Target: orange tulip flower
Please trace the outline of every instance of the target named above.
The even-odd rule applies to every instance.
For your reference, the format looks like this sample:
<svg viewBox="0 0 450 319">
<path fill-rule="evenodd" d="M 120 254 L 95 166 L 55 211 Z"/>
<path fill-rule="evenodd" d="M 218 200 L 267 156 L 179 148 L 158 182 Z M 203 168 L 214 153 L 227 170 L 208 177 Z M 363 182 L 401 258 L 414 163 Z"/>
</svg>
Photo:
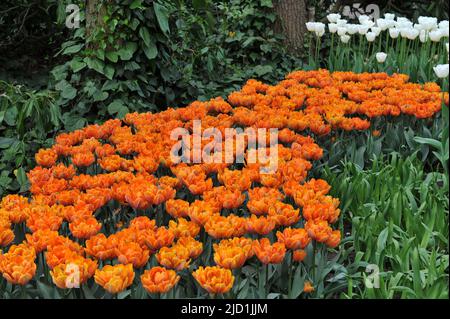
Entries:
<svg viewBox="0 0 450 319">
<path fill-rule="evenodd" d="M 217 267 L 204 267 L 200 266 L 196 271 L 192 273 L 194 277 L 201 287 L 208 291 L 211 294 L 223 294 L 228 292 L 232 288 L 234 281 L 234 277 L 229 269 L 225 269 Z"/>
<path fill-rule="evenodd" d="M 261 238 L 263 239 L 253 241 L 253 250 L 255 254 L 258 258 L 263 264 L 278 264 L 282 262 L 284 258 L 286 251 L 285 245 L 282 243 L 277 243 L 271 244 L 268 238 Z"/>
<path fill-rule="evenodd" d="M 162 267 L 154 267 L 149 270 L 146 270 L 141 277 L 141 281 L 144 288 L 147 292 L 152 293 L 166 293 L 172 289 L 176 285 L 180 279 L 180 275 L 179 277 L 174 270 L 169 270 Z"/>
<path fill-rule="evenodd" d="M 101 270 L 97 269 L 94 276 L 95 282 L 101 286 L 111 294 L 116 294 L 123 291 L 129 287 L 133 282 L 135 275 L 132 264 L 122 265 L 124 264 L 119 264 L 114 266 L 108 265 L 104 266 Z"/>
</svg>

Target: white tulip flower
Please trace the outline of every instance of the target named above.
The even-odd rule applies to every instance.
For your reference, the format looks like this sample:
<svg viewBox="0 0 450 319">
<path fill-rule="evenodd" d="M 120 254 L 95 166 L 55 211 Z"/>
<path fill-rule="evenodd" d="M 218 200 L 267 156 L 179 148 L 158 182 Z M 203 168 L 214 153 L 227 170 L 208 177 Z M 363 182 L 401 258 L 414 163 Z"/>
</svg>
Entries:
<svg viewBox="0 0 450 319">
<path fill-rule="evenodd" d="M 316 36 L 321 37 L 325 34 L 325 27 L 326 27 L 324 23 L 319 23 L 321 22 L 317 23 L 316 22 L 315 31 Z"/>
<path fill-rule="evenodd" d="M 448 29 L 449 27 L 449 22 L 448 20 L 444 20 L 438 23 L 440 24 L 438 25 L 439 29 Z"/>
<path fill-rule="evenodd" d="M 365 24 L 363 23 L 366 22 L 372 19 L 371 18 L 371 17 L 367 15 L 360 15 L 358 18 L 358 19 L 361 24 Z"/>
<path fill-rule="evenodd" d="M 376 58 L 378 62 L 379 63 L 383 63 L 385 62 L 387 58 L 387 54 L 383 52 L 380 52 L 376 53 Z"/>
<path fill-rule="evenodd" d="M 400 34 L 400 30 L 396 28 L 390 28 L 389 31 L 390 37 L 394 39 L 398 38 Z"/>
<path fill-rule="evenodd" d="M 400 30 L 400 33 L 403 38 L 406 38 L 410 40 L 415 40 L 420 34 L 421 33 L 417 30 L 413 28 L 404 28 Z"/>
<path fill-rule="evenodd" d="M 340 36 L 346 35 L 347 33 L 347 29 L 346 27 L 342 27 L 338 26 L 337 30 L 337 34 Z"/>
<path fill-rule="evenodd" d="M 386 13 L 384 14 L 385 20 L 393 21 L 395 18 L 395 14 L 393 13 Z"/>
<path fill-rule="evenodd" d="M 450 37 L 449 36 L 449 32 L 450 30 L 448 29 L 440 29 L 441 31 L 442 36 L 446 38 Z"/>
<path fill-rule="evenodd" d="M 428 40 L 429 39 L 428 32 L 424 30 L 421 30 L 419 36 L 420 42 L 422 43 L 426 43 Z"/>
<path fill-rule="evenodd" d="M 353 24 L 349 24 L 345 27 L 347 27 L 347 32 L 351 35 L 353 35 L 359 32 L 359 25 Z"/>
<path fill-rule="evenodd" d="M 350 41 L 351 37 L 352 36 L 347 35 L 343 35 L 339 37 L 341 38 L 340 39 L 342 43 L 346 44 Z"/>
<path fill-rule="evenodd" d="M 334 33 L 333 34 L 337 32 L 338 28 L 338 25 L 335 23 L 329 23 L 328 26 L 330 33 Z"/>
<path fill-rule="evenodd" d="M 315 22 L 307 22 L 306 25 L 307 30 L 310 32 L 315 32 L 316 25 Z"/>
<path fill-rule="evenodd" d="M 372 32 L 368 32 L 366 35 L 366 38 L 368 42 L 374 42 L 377 36 L 376 33 Z"/>
<path fill-rule="evenodd" d="M 380 29 L 382 28 L 377 27 L 373 27 L 372 26 L 371 31 L 377 35 L 375 36 L 379 36 L 382 30 Z"/>
<path fill-rule="evenodd" d="M 337 25 L 341 27 L 347 25 L 348 21 L 344 19 L 338 19 L 336 22 Z"/>
<path fill-rule="evenodd" d="M 440 42 L 442 37 L 442 33 L 440 29 L 439 29 L 429 32 L 429 37 L 432 42 Z"/>
<path fill-rule="evenodd" d="M 409 33 L 408 31 L 407 37 L 409 40 L 413 40 L 417 39 L 418 35 L 419 37 L 420 32 L 418 30 L 414 29 L 410 29 Z"/>
<path fill-rule="evenodd" d="M 438 65 L 433 68 L 435 73 L 436 74 L 438 78 L 443 79 L 443 78 L 447 78 L 449 74 L 449 64 L 440 64 L 442 65 Z"/>
<path fill-rule="evenodd" d="M 414 23 L 414 29 L 418 30 L 419 31 L 425 31 L 424 26 L 420 24 L 416 23 L 415 25 Z"/>
<path fill-rule="evenodd" d="M 385 19 L 379 18 L 381 19 L 377 19 L 376 22 L 377 28 L 378 26 L 381 30 L 382 31 L 386 31 L 391 26 L 391 22 Z"/>
<path fill-rule="evenodd" d="M 340 14 L 330 14 L 326 16 L 328 17 L 327 18 L 330 23 L 336 23 L 339 18 L 340 20 L 341 16 Z"/>
<path fill-rule="evenodd" d="M 409 19 L 405 18 L 398 17 L 396 22 L 395 25 L 398 29 L 407 28 L 412 28 L 413 26 L 413 24 Z"/>
<path fill-rule="evenodd" d="M 422 16 L 418 18 L 418 22 L 423 26 L 425 30 L 430 31 L 436 29 L 438 25 L 438 21 L 437 18 L 433 17 L 424 17 Z"/>
<path fill-rule="evenodd" d="M 360 35 L 364 35 L 367 34 L 368 30 L 369 32 L 369 28 L 368 26 L 360 25 L 359 26 L 358 31 Z"/>
</svg>

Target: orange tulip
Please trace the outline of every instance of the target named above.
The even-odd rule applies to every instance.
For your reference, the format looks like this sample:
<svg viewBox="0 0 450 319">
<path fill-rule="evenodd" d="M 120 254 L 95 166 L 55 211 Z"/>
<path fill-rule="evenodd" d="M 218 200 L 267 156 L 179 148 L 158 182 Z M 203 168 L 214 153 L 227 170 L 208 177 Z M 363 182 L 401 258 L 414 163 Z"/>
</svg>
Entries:
<svg viewBox="0 0 450 319">
<path fill-rule="evenodd" d="M 297 262 L 299 262 L 303 261 L 306 256 L 307 255 L 305 250 L 300 249 L 293 251 L 293 260 Z"/>
<path fill-rule="evenodd" d="M 303 249 L 310 243 L 311 239 L 308 235 L 307 231 L 302 228 L 297 229 L 287 228 L 282 232 L 277 232 L 276 236 L 277 236 L 279 242 L 284 243 L 287 249 L 297 250 L 298 249 Z"/>
<path fill-rule="evenodd" d="M 332 233 L 332 230 L 327 221 L 319 220 L 310 220 L 305 223 L 305 228 L 308 233 L 310 237 L 318 242 L 326 242 L 330 237 Z"/>
<path fill-rule="evenodd" d="M 254 252 L 260 261 L 264 264 L 278 264 L 282 262 L 284 258 L 286 251 L 285 245 L 281 243 L 277 243 L 271 244 L 268 238 L 262 238 L 262 239 L 254 241 L 252 247 Z"/>
<path fill-rule="evenodd" d="M 139 244 L 132 242 L 120 242 L 118 246 L 115 251 L 115 255 L 117 256 L 118 260 L 121 264 L 132 264 L 136 268 L 142 268 L 148 262 L 149 256 L 149 250 L 141 248 Z"/>
<path fill-rule="evenodd" d="M 170 222 L 169 220 L 169 230 L 171 230 L 174 234 L 176 238 L 187 237 L 195 237 L 199 234 L 200 230 L 200 226 L 196 223 L 185 220 L 187 219 L 182 218 L 178 218 L 176 222 L 171 220 Z"/>
<path fill-rule="evenodd" d="M 208 291 L 211 294 L 223 294 L 228 292 L 232 288 L 234 281 L 234 277 L 229 269 L 225 269 L 217 267 L 204 267 L 200 266 L 196 271 L 192 273 L 194 277 L 201 287 Z"/>
<path fill-rule="evenodd" d="M 96 235 L 87 240 L 85 244 L 86 246 L 85 250 L 87 254 L 96 258 L 100 260 L 104 260 L 111 259 L 115 257 L 115 248 L 110 246 L 107 237 L 102 233 L 97 235 Z"/>
<path fill-rule="evenodd" d="M 167 268 L 178 270 L 180 270 L 188 268 L 190 263 L 190 251 L 185 247 L 180 245 L 176 245 L 171 247 L 164 247 L 160 249 L 156 256 L 158 263 Z"/>
<path fill-rule="evenodd" d="M 79 257 L 69 261 L 66 263 L 58 265 L 49 272 L 55 285 L 62 289 L 75 288 L 79 288 L 81 284 L 85 283 L 87 280 L 93 276 L 97 268 L 97 262 L 87 258 Z"/>
<path fill-rule="evenodd" d="M 12 284 L 22 285 L 26 285 L 34 276 L 36 271 L 36 265 L 34 261 L 36 257 L 35 251 L 33 247 L 25 244 L 11 246 L 7 254 L 1 255 L 0 253 L 0 272 L 7 281 Z"/>
<path fill-rule="evenodd" d="M 193 259 L 198 258 L 196 257 L 200 256 L 203 251 L 203 246 L 202 242 L 198 241 L 197 241 L 192 237 L 181 237 L 177 242 L 176 246 L 177 245 L 183 246 L 185 248 L 189 251 L 189 257 Z"/>
<path fill-rule="evenodd" d="M 104 266 L 101 270 L 99 269 L 96 270 L 94 278 L 96 283 L 101 286 L 111 294 L 116 294 L 123 291 L 129 287 L 133 282 L 135 275 L 132 264 L 122 265 L 124 264 L 119 264 L 114 266 L 108 265 Z"/>
<path fill-rule="evenodd" d="M 149 270 L 146 270 L 141 277 L 141 281 L 144 288 L 147 292 L 152 293 L 166 293 L 172 289 L 178 282 L 180 278 L 175 271 L 166 269 L 162 267 L 154 267 Z"/>
<path fill-rule="evenodd" d="M 247 259 L 247 252 L 242 248 L 237 246 L 233 247 L 225 247 L 214 244 L 214 261 L 220 266 L 227 269 L 234 269 L 241 268 L 244 264 Z"/>
<path fill-rule="evenodd" d="M 315 290 L 311 283 L 312 282 L 307 281 L 304 283 L 304 287 L 303 291 L 306 293 L 311 293 Z"/>
</svg>

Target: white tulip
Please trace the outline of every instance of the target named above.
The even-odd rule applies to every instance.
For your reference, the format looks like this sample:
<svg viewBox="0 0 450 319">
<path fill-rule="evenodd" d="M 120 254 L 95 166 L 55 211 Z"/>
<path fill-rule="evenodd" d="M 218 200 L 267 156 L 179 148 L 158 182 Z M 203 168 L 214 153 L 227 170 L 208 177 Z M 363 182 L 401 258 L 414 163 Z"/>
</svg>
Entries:
<svg viewBox="0 0 450 319">
<path fill-rule="evenodd" d="M 341 42 L 345 44 L 349 42 L 351 38 L 351 36 L 347 35 L 342 35 L 340 38 Z"/>
<path fill-rule="evenodd" d="M 330 23 L 336 23 L 339 18 L 340 20 L 341 16 L 340 14 L 330 14 L 326 16 L 328 17 L 327 18 Z"/>
<path fill-rule="evenodd" d="M 372 26 L 371 31 L 377 35 L 375 36 L 379 36 L 382 30 L 380 29 L 382 28 L 377 27 L 373 27 Z"/>
<path fill-rule="evenodd" d="M 419 31 L 425 31 L 424 26 L 420 24 L 416 23 L 415 25 L 414 23 L 414 29 L 418 30 Z"/>
<path fill-rule="evenodd" d="M 438 27 L 441 29 L 448 29 L 449 27 L 449 22 L 448 20 L 444 20 L 440 22 L 439 23 Z"/>
<path fill-rule="evenodd" d="M 340 36 L 346 35 L 347 33 L 347 28 L 345 27 L 340 27 L 338 26 L 337 30 L 337 34 Z"/>
<path fill-rule="evenodd" d="M 347 32 L 351 35 L 353 35 L 359 32 L 359 25 L 353 24 L 349 24 L 345 27 L 347 27 Z"/>
<path fill-rule="evenodd" d="M 402 28 L 400 31 L 401 36 L 410 40 L 415 40 L 420 34 L 421 33 L 417 30 L 413 28 Z"/>
<path fill-rule="evenodd" d="M 440 29 L 436 30 L 429 32 L 429 37 L 432 42 L 440 42 L 440 41 L 442 37 L 442 33 Z"/>
<path fill-rule="evenodd" d="M 335 23 L 329 23 L 328 26 L 330 33 L 334 33 L 333 34 L 337 32 L 338 28 L 338 25 Z"/>
<path fill-rule="evenodd" d="M 386 20 L 393 21 L 395 18 L 395 14 L 391 13 L 385 13 L 384 16 Z"/>
<path fill-rule="evenodd" d="M 326 24 L 318 22 L 320 23 L 316 23 L 315 29 L 315 33 L 318 37 L 322 37 L 325 33 L 325 25 Z"/>
<path fill-rule="evenodd" d="M 400 34 L 400 30 L 396 28 L 390 28 L 389 31 L 390 37 L 394 39 L 398 38 Z"/>
<path fill-rule="evenodd" d="M 360 15 L 358 18 L 359 22 L 362 24 L 364 24 L 364 22 L 371 20 L 371 17 L 366 15 Z"/>
<path fill-rule="evenodd" d="M 365 20 L 367 21 L 363 21 L 363 23 L 360 24 L 370 27 L 368 28 L 370 28 L 375 26 L 375 22 L 371 20 Z"/>
<path fill-rule="evenodd" d="M 364 35 L 367 34 L 368 30 L 369 32 L 369 28 L 368 26 L 360 25 L 359 26 L 358 31 L 360 35 Z"/>
<path fill-rule="evenodd" d="M 338 19 L 336 22 L 337 25 L 343 27 L 341 26 L 345 26 L 348 22 L 347 20 L 343 19 Z"/>
<path fill-rule="evenodd" d="M 391 25 L 390 21 L 389 21 L 385 19 L 379 18 L 381 19 L 377 19 L 376 22 L 377 27 L 378 27 L 383 31 L 388 30 Z"/>
<path fill-rule="evenodd" d="M 449 74 L 449 64 L 440 64 L 442 65 L 438 65 L 433 68 L 435 73 L 437 76 L 439 78 L 444 79 L 442 78 L 447 78 Z"/>
<path fill-rule="evenodd" d="M 425 28 L 423 29 L 430 31 L 436 29 L 438 25 L 438 21 L 437 18 L 433 17 L 424 17 L 422 16 L 418 18 L 418 22 Z"/>
<path fill-rule="evenodd" d="M 376 53 L 376 58 L 378 62 L 379 63 L 383 63 L 385 62 L 387 58 L 387 54 L 383 52 L 380 52 Z"/>
<path fill-rule="evenodd" d="M 449 31 L 450 31 L 447 27 L 447 29 L 440 29 L 441 31 L 442 36 L 448 38 L 449 36 Z"/>
<path fill-rule="evenodd" d="M 316 25 L 315 22 L 307 22 L 306 25 L 307 30 L 310 32 L 315 32 Z"/>
<path fill-rule="evenodd" d="M 377 36 L 376 33 L 372 32 L 368 32 L 366 35 L 366 38 L 368 42 L 374 42 Z"/>
<path fill-rule="evenodd" d="M 420 42 L 422 43 L 426 43 L 428 40 L 429 39 L 428 32 L 424 30 L 421 30 L 419 36 Z"/>
<path fill-rule="evenodd" d="M 408 31 L 407 37 L 409 40 L 413 40 L 417 39 L 418 35 L 419 37 L 420 32 L 418 30 L 414 29 L 410 29 L 409 33 Z"/>
<path fill-rule="evenodd" d="M 413 26 L 413 24 L 409 19 L 405 18 L 398 17 L 396 22 L 395 25 L 398 29 L 407 28 L 412 28 Z"/>
</svg>

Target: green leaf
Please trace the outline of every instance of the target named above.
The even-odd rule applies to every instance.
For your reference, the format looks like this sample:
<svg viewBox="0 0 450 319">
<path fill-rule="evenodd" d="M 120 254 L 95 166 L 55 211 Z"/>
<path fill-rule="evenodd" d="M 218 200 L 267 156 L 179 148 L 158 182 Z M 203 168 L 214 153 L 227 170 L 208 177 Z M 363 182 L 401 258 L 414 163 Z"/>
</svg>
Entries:
<svg viewBox="0 0 450 319">
<path fill-rule="evenodd" d="M 109 60 L 114 63 L 117 63 L 119 58 L 119 54 L 116 52 L 110 51 L 105 53 L 105 57 Z"/>
<path fill-rule="evenodd" d="M 275 7 L 273 5 L 273 4 L 272 0 L 261 0 L 261 6 L 271 8 Z"/>
<path fill-rule="evenodd" d="M 130 9 L 135 10 L 133 9 L 143 8 L 142 3 L 143 0 L 134 0 L 130 5 Z"/>
<path fill-rule="evenodd" d="M 136 43 L 132 42 L 127 42 L 124 47 L 119 50 L 118 55 L 120 56 L 121 60 L 127 61 L 131 59 L 136 51 L 138 47 Z"/>
<path fill-rule="evenodd" d="M 144 52 L 146 56 L 149 60 L 151 60 L 155 59 L 158 55 L 158 51 L 156 46 L 153 42 L 153 45 L 149 47 L 144 47 Z"/>
<path fill-rule="evenodd" d="M 139 35 L 144 42 L 146 46 L 150 46 L 151 39 L 150 34 L 147 28 L 144 26 L 145 27 L 141 27 L 139 31 Z"/>
<path fill-rule="evenodd" d="M 67 55 L 73 54 L 78 52 L 83 48 L 84 44 L 79 44 L 75 45 L 65 48 L 62 54 Z"/>
<path fill-rule="evenodd" d="M 121 100 L 116 99 L 107 107 L 109 115 L 116 115 L 116 113 L 118 117 L 121 118 L 127 114 L 128 112 L 129 114 L 129 109 L 123 104 Z"/>
<path fill-rule="evenodd" d="M 100 60 L 96 58 L 90 58 L 88 57 L 83 60 L 86 64 L 87 64 L 88 68 L 92 69 L 98 72 L 99 73 L 104 74 L 104 63 Z"/>
<path fill-rule="evenodd" d="M 85 62 L 75 59 L 70 62 L 70 66 L 73 72 L 76 73 L 80 71 L 85 68 L 87 64 Z"/>
<path fill-rule="evenodd" d="M 253 71 L 256 75 L 260 77 L 266 74 L 273 72 L 273 67 L 270 65 L 261 66 L 263 65 L 257 65 L 253 70 Z"/>
<path fill-rule="evenodd" d="M 0 137 L 0 149 L 5 149 L 11 146 L 16 140 L 12 138 Z"/>
<path fill-rule="evenodd" d="M 104 75 L 110 80 L 112 80 L 114 76 L 115 72 L 115 71 L 114 67 L 110 65 L 106 65 L 104 69 Z"/>
<path fill-rule="evenodd" d="M 170 33 L 169 22 L 168 23 L 169 14 L 169 10 L 164 6 L 160 4 L 155 2 L 153 5 L 155 14 L 157 18 L 158 23 L 161 29 L 165 34 Z"/>
<path fill-rule="evenodd" d="M 65 99 L 70 100 L 74 99 L 76 97 L 77 91 L 72 85 L 66 82 L 68 84 L 66 84 L 61 92 L 61 96 Z"/>
</svg>

